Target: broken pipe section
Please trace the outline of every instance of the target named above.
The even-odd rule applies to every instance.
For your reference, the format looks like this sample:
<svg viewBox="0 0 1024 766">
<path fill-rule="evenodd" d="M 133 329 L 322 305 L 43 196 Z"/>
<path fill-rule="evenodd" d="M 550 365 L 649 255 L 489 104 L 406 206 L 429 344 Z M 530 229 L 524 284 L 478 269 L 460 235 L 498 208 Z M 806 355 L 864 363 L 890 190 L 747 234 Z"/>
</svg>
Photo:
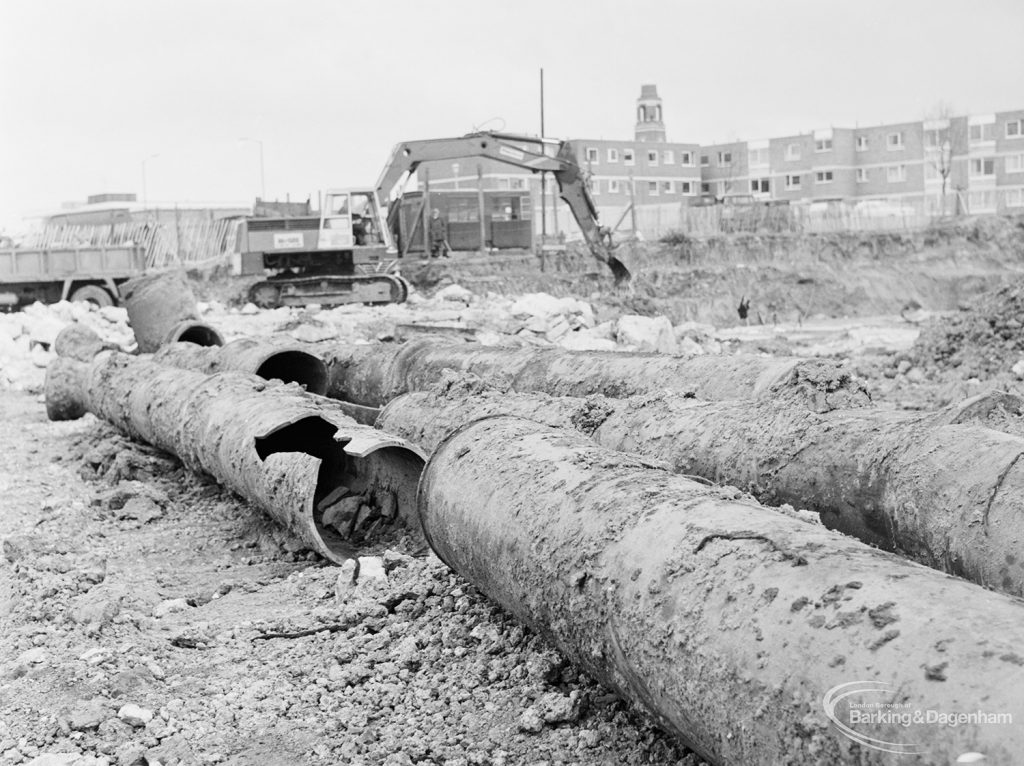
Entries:
<svg viewBox="0 0 1024 766">
<path fill-rule="evenodd" d="M 298 386 L 275 383 L 238 372 L 208 376 L 105 350 L 88 363 L 65 357 L 57 357 L 47 369 L 46 388 L 47 412 L 52 420 L 71 419 L 90 411 L 132 437 L 177 455 L 190 470 L 205 472 L 285 525 L 319 554 L 337 564 L 353 555 L 355 543 L 410 531 L 419 534 L 414 495 L 425 455 L 409 443 L 353 421 L 334 402 L 306 394 Z"/>
<path fill-rule="evenodd" d="M 890 763 L 889 757 L 843 736 L 827 713 L 849 723 L 849 700 L 836 695 L 839 685 L 868 680 L 908 711 L 990 712 L 1011 715 L 1013 722 L 955 726 L 928 724 L 904 726 L 895 719 L 857 727 L 863 735 L 891 743 L 907 743 L 901 763 L 953 763 L 968 751 L 984 753 L 988 763 L 1013 763 L 1024 750 L 1024 659 L 1024 602 L 938 573 L 849 538 L 737 498 L 734 491 L 705 486 L 628 456 L 598 447 L 581 435 L 501 415 L 471 423 L 444 440 L 426 465 L 419 492 L 422 526 L 434 550 L 452 568 L 525 623 L 538 630 L 607 687 L 652 714 L 661 726 L 714 764 Z"/>
<path fill-rule="evenodd" d="M 151 353 L 167 343 L 188 342 L 203 346 L 218 346 L 223 344 L 223 338 L 216 329 L 200 320 L 196 300 L 182 274 L 175 272 L 160 272 L 130 279 L 119 286 L 119 290 L 141 353 Z"/>
</svg>

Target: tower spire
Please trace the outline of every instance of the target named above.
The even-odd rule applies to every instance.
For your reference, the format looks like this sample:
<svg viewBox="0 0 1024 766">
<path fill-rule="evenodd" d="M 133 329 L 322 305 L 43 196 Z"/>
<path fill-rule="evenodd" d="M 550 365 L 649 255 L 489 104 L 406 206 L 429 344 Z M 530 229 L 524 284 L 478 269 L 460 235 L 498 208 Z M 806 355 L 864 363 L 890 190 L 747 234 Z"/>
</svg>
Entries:
<svg viewBox="0 0 1024 766">
<path fill-rule="evenodd" d="M 667 138 L 662 113 L 662 99 L 658 96 L 655 84 L 642 84 L 641 89 L 641 94 L 637 101 L 637 120 L 635 128 L 635 140 L 639 142 L 665 142 Z"/>
</svg>

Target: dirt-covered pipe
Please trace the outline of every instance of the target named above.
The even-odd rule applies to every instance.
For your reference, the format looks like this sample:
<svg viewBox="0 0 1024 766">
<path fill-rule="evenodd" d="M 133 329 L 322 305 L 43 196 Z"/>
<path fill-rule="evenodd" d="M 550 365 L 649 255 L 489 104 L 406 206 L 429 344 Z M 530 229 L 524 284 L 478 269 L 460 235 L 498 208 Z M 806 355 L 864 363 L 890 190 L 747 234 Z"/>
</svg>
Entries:
<svg viewBox="0 0 1024 766">
<path fill-rule="evenodd" d="M 185 340 L 201 345 L 223 345 L 223 339 L 218 331 L 200 320 L 196 299 L 183 275 L 176 272 L 159 272 L 134 278 L 118 286 L 140 353 L 152 353 L 166 343 Z"/>
<path fill-rule="evenodd" d="M 318 355 L 302 344 L 280 339 L 240 338 L 221 346 L 202 347 L 189 343 L 175 343 L 164 346 L 154 354 L 153 360 L 162 364 L 203 372 L 209 374 L 226 371 L 246 372 L 268 380 L 274 379 L 301 384 L 308 392 L 321 395 L 326 392 L 328 375 L 326 364 Z"/>
<path fill-rule="evenodd" d="M 867 403 L 867 394 L 842 365 L 833 361 L 762 357 L 745 355 L 681 357 L 650 353 L 568 351 L 556 348 L 505 348 L 422 339 L 399 345 L 336 346 L 326 354 L 330 373 L 328 396 L 370 406 L 381 406 L 397 395 L 431 387 L 446 368 L 473 373 L 514 391 L 576 396 L 599 394 L 616 398 L 666 391 L 709 400 L 746 399 L 769 395 L 796 382 L 814 382 L 810 405 L 818 409 L 834 407 L 839 403 Z"/>
<path fill-rule="evenodd" d="M 209 376 L 114 352 L 102 352 L 90 364 L 60 356 L 48 366 L 46 381 L 47 412 L 51 419 L 74 418 L 87 411 L 110 422 L 128 435 L 177 455 L 190 469 L 207 473 L 284 524 L 321 555 L 337 563 L 351 556 L 356 544 L 368 539 L 385 541 L 408 532 L 419 534 L 414 493 L 425 455 L 410 443 L 351 420 L 335 402 L 306 394 L 298 386 L 269 382 L 251 375 L 231 372 Z"/>
<path fill-rule="evenodd" d="M 817 413 L 785 400 L 745 402 L 704 402 L 665 395 L 638 399 L 580 398 L 498 392 L 469 377 L 449 376 L 446 385 L 396 398 L 383 409 L 378 426 L 431 451 L 451 431 L 478 418 L 498 414 L 522 416 L 554 427 L 575 429 L 609 449 L 632 452 L 661 462 L 674 471 L 740 487 L 771 506 L 785 503 L 820 513 L 823 524 L 887 550 L 901 552 L 921 563 L 1014 595 L 1024 595 L 1024 438 L 984 427 L 994 418 L 999 422 L 1000 403 L 1016 411 L 1021 400 L 1007 395 L 981 398 L 932 414 L 864 408 Z"/>
<path fill-rule="evenodd" d="M 452 568 L 525 623 L 540 631 L 601 683 L 652 714 L 660 725 L 714 764 L 892 764 L 898 752 L 900 764 L 952 764 L 967 753 L 982 753 L 990 764 L 1012 764 L 1024 750 L 1024 602 L 933 571 L 846 537 L 735 497 L 735 492 L 703 485 L 601 447 L 579 435 L 516 418 L 498 417 L 474 422 L 443 441 L 428 462 L 418 491 L 422 524 L 433 549 Z M 930 712 L 977 717 L 958 726 L 915 721 Z M 850 738 L 838 729 L 828 711 L 852 733 Z M 891 714 L 865 720 L 867 711 Z"/>
</svg>

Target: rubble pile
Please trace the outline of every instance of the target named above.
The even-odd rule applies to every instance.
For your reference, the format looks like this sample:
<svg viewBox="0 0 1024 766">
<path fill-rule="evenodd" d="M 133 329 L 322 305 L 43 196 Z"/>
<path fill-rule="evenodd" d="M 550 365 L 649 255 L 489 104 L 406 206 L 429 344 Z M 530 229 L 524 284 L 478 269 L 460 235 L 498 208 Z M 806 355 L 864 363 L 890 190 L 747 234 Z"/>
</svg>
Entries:
<svg viewBox="0 0 1024 766">
<path fill-rule="evenodd" d="M 1018 379 L 1024 379 L 1024 282 L 1019 281 L 983 295 L 968 308 L 952 315 L 932 320 L 923 330 L 911 350 L 896 363 L 938 372 L 951 372 L 963 379 L 984 379 L 999 373 L 1013 372 Z"/>
<path fill-rule="evenodd" d="M 96 331 L 103 339 L 128 349 L 134 346 L 134 336 L 127 322 L 127 313 L 123 308 L 113 307 L 96 308 L 92 303 L 63 301 L 51 306 L 36 302 L 19 312 L 0 313 L 0 389 L 37 391 L 41 389 L 46 367 L 55 357 L 53 345 L 57 335 L 65 326 L 77 321 Z"/>
</svg>

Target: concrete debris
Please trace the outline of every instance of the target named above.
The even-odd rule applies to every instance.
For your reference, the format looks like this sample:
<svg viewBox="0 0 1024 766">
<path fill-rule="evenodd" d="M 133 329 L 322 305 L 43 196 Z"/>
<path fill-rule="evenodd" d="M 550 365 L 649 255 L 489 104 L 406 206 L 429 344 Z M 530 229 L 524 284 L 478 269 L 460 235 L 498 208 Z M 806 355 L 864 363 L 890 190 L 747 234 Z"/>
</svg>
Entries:
<svg viewBox="0 0 1024 766">
<path fill-rule="evenodd" d="M 117 718 L 133 727 L 143 727 L 153 720 L 154 714 L 151 710 L 130 703 L 123 706 L 117 711 Z"/>
<path fill-rule="evenodd" d="M 679 351 L 671 323 L 666 317 L 649 317 L 633 315 L 627 315 L 619 318 L 616 327 L 616 339 L 629 350 L 675 354 Z"/>
</svg>

